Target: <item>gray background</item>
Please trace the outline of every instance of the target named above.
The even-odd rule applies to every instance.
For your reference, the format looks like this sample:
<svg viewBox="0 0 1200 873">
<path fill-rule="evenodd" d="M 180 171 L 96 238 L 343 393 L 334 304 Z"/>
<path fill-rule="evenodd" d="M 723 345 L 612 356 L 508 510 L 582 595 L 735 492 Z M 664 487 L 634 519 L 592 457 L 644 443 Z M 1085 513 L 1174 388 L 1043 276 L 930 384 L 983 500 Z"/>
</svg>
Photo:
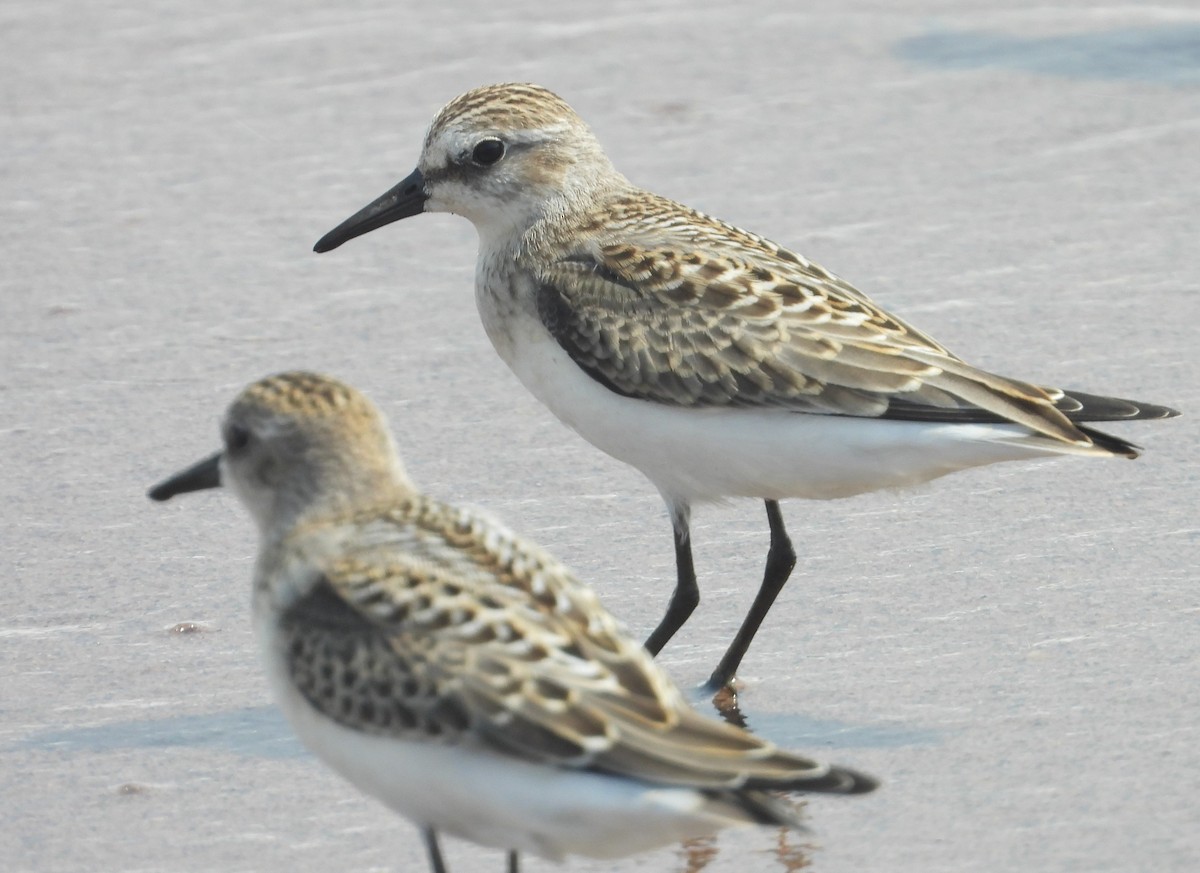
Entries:
<svg viewBox="0 0 1200 873">
<path fill-rule="evenodd" d="M 1147 446 L 1139 462 L 1063 460 L 971 471 L 915 491 L 784 506 L 802 561 L 744 665 L 743 707 L 759 732 L 881 775 L 887 785 L 871 798 L 813 800 L 811 839 L 755 829 L 610 865 L 575 860 L 571 870 L 786 870 L 809 858 L 815 871 L 1185 871 L 1200 865 L 1197 625 L 1197 513 L 1200 127 L 1200 10 L 1194 2 L 1139 7 L 1078 2 L 664 2 L 563 3 L 231 2 L 168 4 L 110 1 L 0 5 L 0 218 L 0 459 L 0 556 L 0 858 L 6 871 L 409 870 L 425 864 L 416 832 L 300 751 L 269 704 L 247 618 L 253 531 L 228 494 L 151 505 L 144 488 L 216 447 L 219 414 L 240 387 L 267 373 L 297 366 L 330 371 L 369 392 L 393 420 L 413 478 L 441 498 L 484 505 L 565 558 L 640 635 L 659 618 L 674 574 L 669 527 L 658 498 L 638 474 L 597 453 L 536 405 L 490 350 L 471 302 L 475 232 L 454 216 L 421 216 L 319 257 L 309 251 L 316 238 L 410 172 L 431 114 L 458 92 L 488 82 L 531 79 L 561 92 L 591 124 L 630 179 L 798 248 L 975 362 L 1013 376 L 1178 405 L 1185 418 L 1113 429 Z M 767 545 L 760 504 L 700 508 L 694 528 L 703 604 L 662 660 L 689 687 L 708 675 L 749 601 Z M 453 870 L 501 870 L 501 854 L 456 842 L 448 848 Z M 203 632 L 171 634 L 185 620 Z"/>
</svg>

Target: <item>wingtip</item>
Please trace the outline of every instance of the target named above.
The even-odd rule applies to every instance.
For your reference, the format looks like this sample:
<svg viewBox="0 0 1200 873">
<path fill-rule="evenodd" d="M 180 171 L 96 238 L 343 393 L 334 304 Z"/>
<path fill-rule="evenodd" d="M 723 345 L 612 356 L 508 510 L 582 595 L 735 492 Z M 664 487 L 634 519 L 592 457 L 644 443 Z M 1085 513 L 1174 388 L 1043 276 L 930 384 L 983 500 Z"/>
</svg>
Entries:
<svg viewBox="0 0 1200 873">
<path fill-rule="evenodd" d="M 1182 411 L 1169 407 L 1158 407 L 1161 411 L 1160 418 L 1166 419 L 1178 417 L 1182 415 Z"/>
<path fill-rule="evenodd" d="M 1061 395 L 1056 401 L 1056 407 L 1074 423 L 1083 423 L 1155 420 L 1174 418 L 1181 414 L 1178 409 L 1144 401 L 1088 393 L 1071 389 L 1057 389 Z"/>
<path fill-rule="evenodd" d="M 819 775 L 809 774 L 789 780 L 751 780 L 746 787 L 756 790 L 778 790 L 805 793 L 820 793 L 846 795 L 854 795 L 870 793 L 877 789 L 881 783 L 877 778 L 854 769 L 840 766 L 829 766 Z"/>
<path fill-rule="evenodd" d="M 864 794 L 873 792 L 881 785 L 880 780 L 875 777 L 847 768 L 836 767 L 831 770 L 842 779 L 842 787 L 834 793 L 849 794 Z"/>
<path fill-rule="evenodd" d="M 805 784 L 797 784 L 794 790 L 806 792 L 817 792 L 844 795 L 855 795 L 871 793 L 879 787 L 880 782 L 877 778 L 853 769 L 839 766 L 830 766 L 826 774 Z"/>
</svg>

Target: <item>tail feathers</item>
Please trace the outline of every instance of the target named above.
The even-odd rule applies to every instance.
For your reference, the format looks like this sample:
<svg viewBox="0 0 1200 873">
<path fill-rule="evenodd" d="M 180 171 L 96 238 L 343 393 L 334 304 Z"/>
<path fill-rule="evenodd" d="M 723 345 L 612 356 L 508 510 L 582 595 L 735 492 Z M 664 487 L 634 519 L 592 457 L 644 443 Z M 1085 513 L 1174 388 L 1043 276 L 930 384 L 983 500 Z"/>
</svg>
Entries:
<svg viewBox="0 0 1200 873">
<path fill-rule="evenodd" d="M 1110 452 L 1115 455 L 1123 456 L 1130 459 L 1136 459 L 1141 454 L 1141 447 L 1121 438 L 1080 424 L 1077 428 L 1090 438 L 1095 446 Z"/>
<path fill-rule="evenodd" d="M 1172 418 L 1180 414 L 1177 410 L 1156 404 L 1058 389 L 1042 389 L 1050 396 L 1056 410 L 1072 423 L 1088 422 L 1150 420 Z M 977 423 L 1017 423 L 1015 417 L 969 404 L 958 406 L 935 406 L 915 402 L 902 396 L 893 396 L 886 411 L 879 416 L 886 419 L 966 424 Z"/>
<path fill-rule="evenodd" d="M 1056 391 L 1055 406 L 1101 449 L 1132 459 L 1138 457 L 1141 451 L 1140 447 L 1122 438 L 1086 426 L 1082 423 L 1116 421 L 1153 420 L 1177 417 L 1180 413 L 1176 410 L 1165 406 L 1127 399 L 1094 395 L 1076 391 Z"/>
<path fill-rule="evenodd" d="M 1179 412 L 1173 408 L 1145 402 L 1058 389 L 1043 389 L 1053 402 L 1055 410 L 1072 425 L 1073 429 L 1089 438 L 1095 446 L 1116 455 L 1137 458 L 1141 451 L 1140 447 L 1123 439 L 1085 426 L 1088 422 L 1109 422 L 1164 419 L 1179 416 Z M 903 420 L 953 423 L 957 424 L 980 423 L 1017 423 L 1015 417 L 969 405 L 960 407 L 939 407 L 916 404 L 902 397 L 893 397 L 888 410 L 880 417 Z M 1046 431 L 1052 439 L 1062 438 Z"/>
<path fill-rule="evenodd" d="M 1047 389 L 1055 401 L 1055 407 L 1073 422 L 1124 421 L 1165 419 L 1178 416 L 1179 412 L 1174 409 L 1159 405 L 1119 398 L 1094 395 L 1072 390 Z"/>
<path fill-rule="evenodd" d="M 789 783 L 762 784 L 729 792 L 726 796 L 757 824 L 803 828 L 796 805 L 783 798 L 770 793 L 768 789 L 781 791 L 818 792 L 852 795 L 868 793 L 878 788 L 878 781 L 874 778 L 847 768 L 830 767 L 826 774 L 819 778 L 806 777 Z"/>
</svg>

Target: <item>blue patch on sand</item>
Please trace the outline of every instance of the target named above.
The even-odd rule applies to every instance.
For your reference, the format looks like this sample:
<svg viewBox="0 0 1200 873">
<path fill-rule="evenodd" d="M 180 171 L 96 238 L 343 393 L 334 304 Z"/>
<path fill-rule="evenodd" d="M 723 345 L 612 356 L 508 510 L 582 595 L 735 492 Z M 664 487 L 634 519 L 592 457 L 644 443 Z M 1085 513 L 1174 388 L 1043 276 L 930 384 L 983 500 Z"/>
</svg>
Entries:
<svg viewBox="0 0 1200 873">
<path fill-rule="evenodd" d="M 951 31 L 935 32 L 901 41 L 895 49 L 897 56 L 913 62 L 945 69 L 1005 69 L 1074 79 L 1136 81 L 1178 86 L 1200 84 L 1200 25 L 1171 25 L 1148 28 L 1128 28 L 1036 38 L 1029 38 L 982 31 Z"/>
<path fill-rule="evenodd" d="M 942 731 L 928 728 L 893 723 L 857 724 L 825 719 L 818 719 L 796 714 L 770 713 L 755 713 L 748 716 L 748 728 L 786 749 L 809 752 L 819 749 L 875 748 L 881 749 L 916 746 L 937 746 L 944 741 Z"/>
<path fill-rule="evenodd" d="M 262 706 L 195 715 L 184 715 L 162 719 L 142 719 L 95 726 L 39 731 L 14 744 L 12 748 L 101 752 L 122 749 L 184 747 L 207 748 L 243 756 L 282 759 L 308 756 L 275 706 Z"/>
<path fill-rule="evenodd" d="M 752 702 L 749 712 L 737 710 L 743 718 L 747 729 L 785 748 L 797 751 L 811 751 L 816 748 L 836 749 L 841 748 L 893 748 L 913 746 L 935 746 L 943 744 L 946 730 L 893 722 L 855 723 L 829 719 L 816 718 L 798 713 L 762 712 L 754 711 Z M 704 686 L 684 690 L 695 709 L 705 715 L 719 717 L 713 710 L 712 692 Z"/>
</svg>

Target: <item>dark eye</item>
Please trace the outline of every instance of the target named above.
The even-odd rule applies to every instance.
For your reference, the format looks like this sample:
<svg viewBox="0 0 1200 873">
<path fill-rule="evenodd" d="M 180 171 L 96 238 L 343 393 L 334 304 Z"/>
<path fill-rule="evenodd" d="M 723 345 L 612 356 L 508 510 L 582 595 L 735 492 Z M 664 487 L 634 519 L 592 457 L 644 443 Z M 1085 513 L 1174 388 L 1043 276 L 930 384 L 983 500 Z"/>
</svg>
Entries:
<svg viewBox="0 0 1200 873">
<path fill-rule="evenodd" d="M 494 138 L 489 138 L 481 141 L 473 149 L 471 159 L 476 165 L 484 167 L 491 166 L 498 162 L 505 155 L 505 145 L 501 140 Z"/>
<path fill-rule="evenodd" d="M 249 443 L 251 436 L 250 431 L 244 427 L 235 424 L 228 427 L 224 435 L 224 440 L 227 451 L 231 453 L 235 453 L 245 448 Z"/>
</svg>

